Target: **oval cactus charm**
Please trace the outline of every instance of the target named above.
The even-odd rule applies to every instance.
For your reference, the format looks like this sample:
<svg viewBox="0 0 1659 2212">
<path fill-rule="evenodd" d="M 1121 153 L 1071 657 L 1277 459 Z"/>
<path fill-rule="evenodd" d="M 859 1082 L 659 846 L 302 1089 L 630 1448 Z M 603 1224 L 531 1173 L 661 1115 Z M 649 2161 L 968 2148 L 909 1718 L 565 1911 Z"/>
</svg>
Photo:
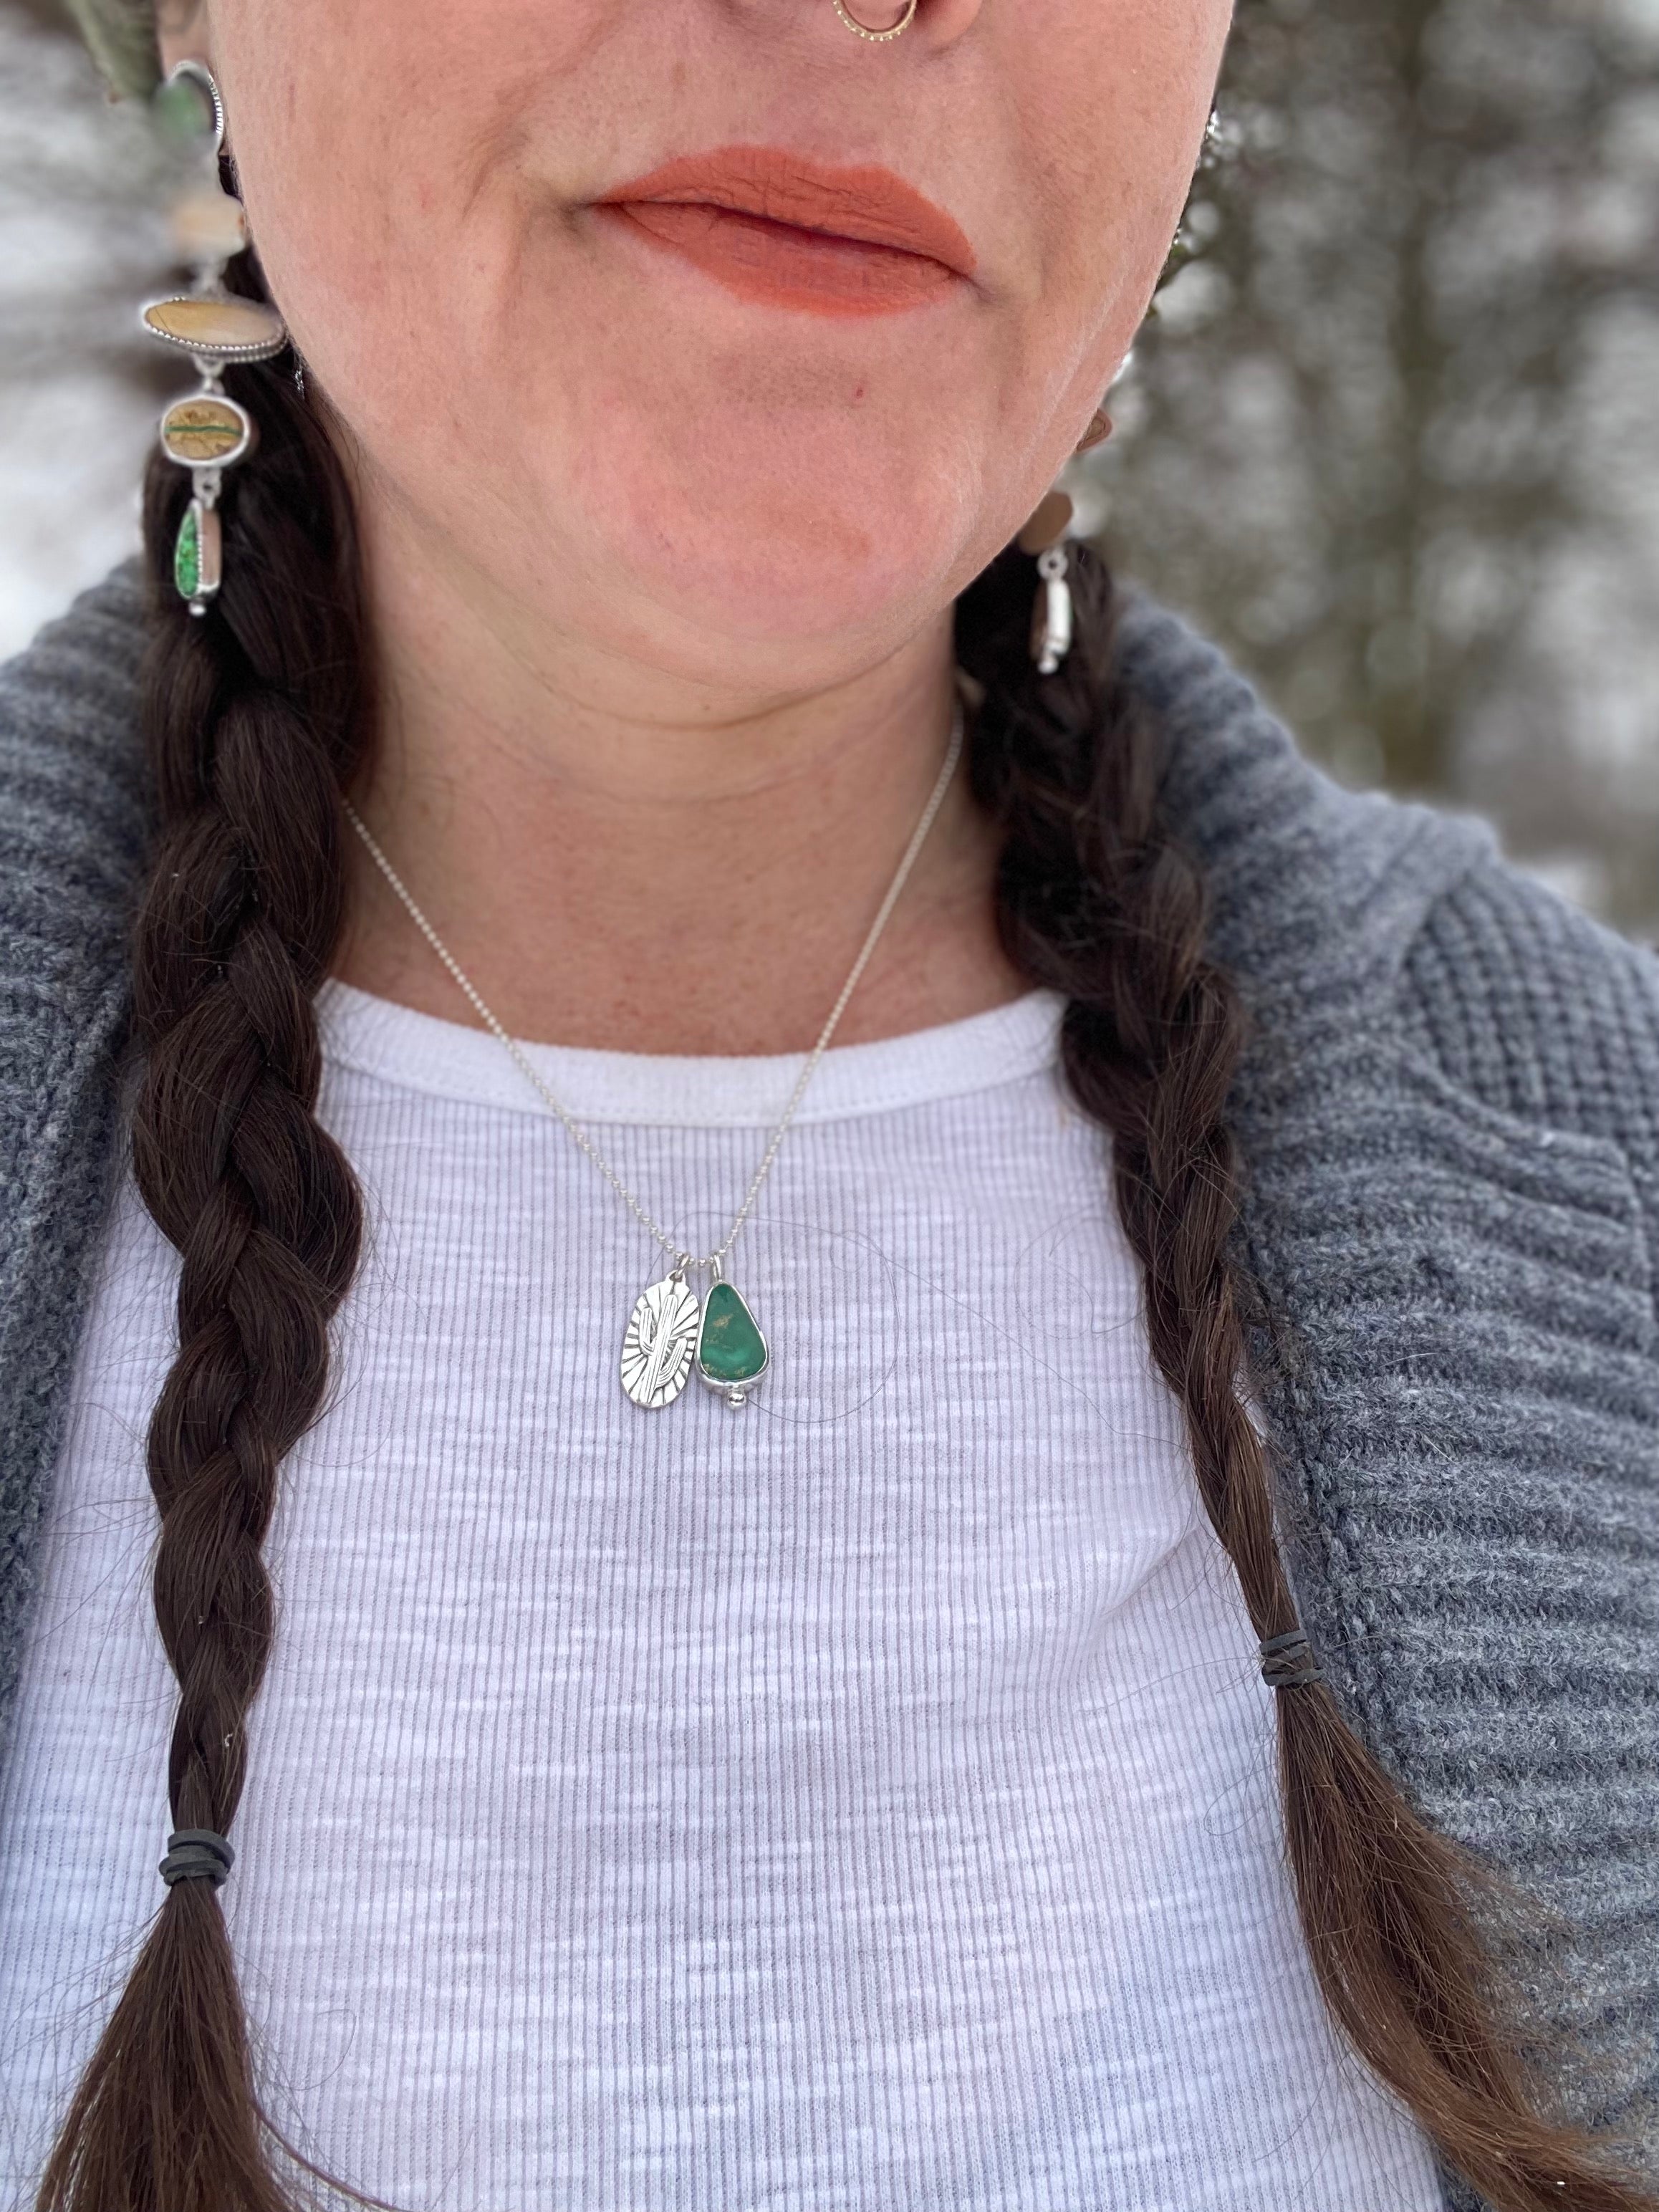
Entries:
<svg viewBox="0 0 1659 2212">
<path fill-rule="evenodd" d="M 620 1375 L 624 1390 L 634 1403 L 647 1410 L 659 1410 L 675 1401 L 688 1381 L 697 1331 L 698 1309 L 696 1299 L 681 1276 L 672 1275 L 647 1287 L 635 1304 L 623 1341 Z"/>
</svg>

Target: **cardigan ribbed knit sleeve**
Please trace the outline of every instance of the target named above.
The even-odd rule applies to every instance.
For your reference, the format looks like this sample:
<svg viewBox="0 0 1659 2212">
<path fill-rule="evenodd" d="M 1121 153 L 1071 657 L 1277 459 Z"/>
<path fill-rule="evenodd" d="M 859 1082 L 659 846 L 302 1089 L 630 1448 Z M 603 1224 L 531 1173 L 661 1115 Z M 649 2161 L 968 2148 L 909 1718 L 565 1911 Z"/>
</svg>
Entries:
<svg viewBox="0 0 1659 2212">
<path fill-rule="evenodd" d="M 142 759 L 134 720 L 140 596 L 131 569 L 91 592 L 0 674 L 0 1756 L 4 1754 L 25 1621 L 35 1592 L 35 1540 L 64 1411 L 89 1273 L 114 1181 L 115 1069 L 127 1022 L 125 944 L 143 842 Z"/>
<path fill-rule="evenodd" d="M 1659 2173 L 1659 961 L 1492 856 L 1478 861 L 1434 900 L 1401 963 L 1398 999 L 1418 1175 L 1401 1251 L 1419 1277 L 1389 1328 L 1355 1349 L 1369 1409 L 1349 1448 L 1375 1466 L 1400 1544 L 1394 1574 L 1408 1584 L 1412 1552 L 1432 1545 L 1436 1601 L 1418 1612 L 1419 1650 L 1391 1653 L 1371 1722 L 1439 1822 L 1564 1916 L 1564 1934 L 1522 1977 L 1568 2105 L 1654 2177 Z M 1461 2181 L 1446 2178 L 1451 2212 L 1487 2212 Z M 1316 1455 L 1328 1465 L 1342 1449 L 1316 1419 Z"/>
</svg>

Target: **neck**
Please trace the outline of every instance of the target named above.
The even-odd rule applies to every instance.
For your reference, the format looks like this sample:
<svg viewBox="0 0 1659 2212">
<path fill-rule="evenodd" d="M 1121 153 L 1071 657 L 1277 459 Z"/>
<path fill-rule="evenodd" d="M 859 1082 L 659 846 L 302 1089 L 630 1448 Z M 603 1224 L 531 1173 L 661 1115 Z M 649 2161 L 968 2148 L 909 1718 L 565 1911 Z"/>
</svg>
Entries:
<svg viewBox="0 0 1659 2212">
<path fill-rule="evenodd" d="M 352 795 L 427 918 L 498 1018 L 514 1036 L 595 1048 L 681 1054 L 792 1053 L 809 1048 L 835 1001 L 930 793 L 947 748 L 955 690 L 948 616 L 869 668 L 806 690 L 720 685 L 602 654 L 538 625 L 532 651 L 510 627 L 395 564 L 370 564 L 383 712 L 372 773 Z M 954 1020 L 1007 1001 L 1023 988 L 999 948 L 993 909 L 995 838 L 971 800 L 965 767 L 959 770 L 872 960 L 836 1032 L 838 1043 L 869 1040 Z M 347 836 L 351 921 L 335 972 L 354 986 L 442 1018 L 472 1023 L 473 1012 L 356 839 Z"/>
</svg>

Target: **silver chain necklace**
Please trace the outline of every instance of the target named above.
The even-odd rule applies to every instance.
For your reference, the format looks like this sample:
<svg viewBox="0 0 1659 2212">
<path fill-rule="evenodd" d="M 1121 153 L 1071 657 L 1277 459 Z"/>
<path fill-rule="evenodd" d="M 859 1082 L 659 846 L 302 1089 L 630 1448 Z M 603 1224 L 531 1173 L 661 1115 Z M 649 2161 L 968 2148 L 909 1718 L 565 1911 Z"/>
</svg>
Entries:
<svg viewBox="0 0 1659 2212">
<path fill-rule="evenodd" d="M 391 888 L 471 1006 L 569 1135 L 673 1264 L 666 1276 L 646 1287 L 635 1305 L 623 1340 L 620 1379 L 629 1397 L 644 1410 L 659 1410 L 679 1397 L 695 1364 L 699 1378 L 738 1408 L 770 1367 L 769 1346 L 740 1292 L 726 1279 L 725 1263 L 749 1218 L 814 1076 L 907 883 L 955 775 L 964 742 L 963 714 L 959 701 L 954 709 L 949 746 L 936 781 L 848 975 L 804 1065 L 727 1235 L 716 1250 L 699 1257 L 683 1249 L 647 1211 L 536 1070 L 445 945 L 349 799 L 343 801 L 345 815 Z M 700 1304 L 686 1278 L 703 1269 L 711 1277 L 709 1291 Z"/>
</svg>

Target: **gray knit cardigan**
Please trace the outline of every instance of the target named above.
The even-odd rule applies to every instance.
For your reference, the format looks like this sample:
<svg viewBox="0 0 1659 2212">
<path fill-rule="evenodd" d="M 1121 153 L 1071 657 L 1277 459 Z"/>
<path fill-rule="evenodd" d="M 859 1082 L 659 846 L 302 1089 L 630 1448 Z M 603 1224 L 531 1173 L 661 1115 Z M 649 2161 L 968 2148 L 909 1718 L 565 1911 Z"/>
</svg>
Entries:
<svg viewBox="0 0 1659 2212">
<path fill-rule="evenodd" d="M 1311 769 L 1241 680 L 1167 612 L 1133 599 L 1122 630 L 1127 676 L 1167 733 L 1171 817 L 1209 874 L 1213 947 L 1243 988 L 1253 1031 L 1234 1109 L 1249 1181 L 1244 1238 L 1273 1322 L 1260 1390 L 1281 1467 L 1283 1536 L 1301 1607 L 1335 1694 L 1357 1729 L 1434 1824 L 1514 1873 L 1561 1916 L 1554 1952 L 1534 1965 L 1531 1983 L 1565 2108 L 1626 2148 L 1659 2181 L 1659 965 L 1505 867 L 1477 824 L 1340 790 Z M 143 615 L 130 569 L 91 593 L 0 676 L 0 1724 L 13 1705 L 69 1382 L 119 1155 L 114 1074 L 129 1022 L 125 942 L 146 834 L 135 695 Z M 1467 2212 L 1477 2201 L 1448 2175 L 1446 2205 Z"/>
</svg>

